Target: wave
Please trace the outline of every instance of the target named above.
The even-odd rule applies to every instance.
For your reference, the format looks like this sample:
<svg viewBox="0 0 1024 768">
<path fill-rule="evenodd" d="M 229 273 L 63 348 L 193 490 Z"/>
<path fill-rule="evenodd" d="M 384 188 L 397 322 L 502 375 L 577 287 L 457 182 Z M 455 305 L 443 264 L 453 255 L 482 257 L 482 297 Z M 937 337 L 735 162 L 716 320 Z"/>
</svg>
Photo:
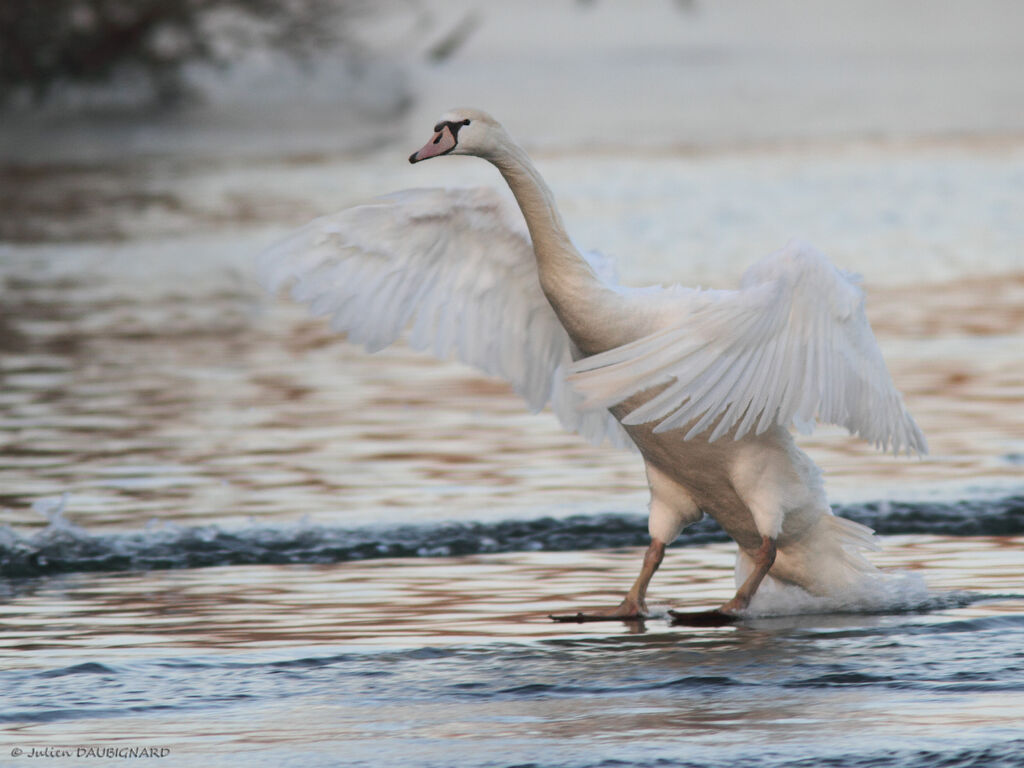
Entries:
<svg viewBox="0 0 1024 768">
<path fill-rule="evenodd" d="M 902 748 L 870 748 L 852 751 L 825 750 L 823 755 L 794 759 L 793 755 L 778 751 L 716 757 L 700 752 L 684 760 L 673 758 L 577 759 L 558 761 L 560 768 L 729 768 L 741 763 L 752 768 L 933 768 L 940 765 L 949 768 L 970 768 L 974 766 L 989 768 L 1023 768 L 1024 759 L 1021 755 L 1024 739 L 1008 739 L 982 745 L 942 749 Z M 515 763 L 511 768 L 540 768 L 549 762 Z M 498 768 L 503 763 L 488 763 Z"/>
<path fill-rule="evenodd" d="M 186 527 L 173 524 L 153 525 L 133 532 L 94 533 L 68 522 L 62 515 L 67 498 L 39 500 L 35 508 L 50 519 L 47 527 L 24 535 L 7 526 L 0 527 L 0 577 L 15 578 L 74 572 L 176 569 L 245 564 L 316 564 L 382 558 L 434 557 L 522 551 L 566 551 L 641 546 L 648 542 L 646 517 L 637 514 L 611 513 L 489 522 L 465 522 L 349 528 L 309 524 L 255 525 L 234 529 L 214 525 Z M 884 535 L 917 534 L 952 536 L 1024 535 L 1024 495 L 1015 495 L 995 500 L 968 500 L 953 502 L 875 502 L 835 507 L 836 514 L 863 524 Z M 729 539 L 710 517 L 686 530 L 672 546 L 694 546 Z"/>
</svg>

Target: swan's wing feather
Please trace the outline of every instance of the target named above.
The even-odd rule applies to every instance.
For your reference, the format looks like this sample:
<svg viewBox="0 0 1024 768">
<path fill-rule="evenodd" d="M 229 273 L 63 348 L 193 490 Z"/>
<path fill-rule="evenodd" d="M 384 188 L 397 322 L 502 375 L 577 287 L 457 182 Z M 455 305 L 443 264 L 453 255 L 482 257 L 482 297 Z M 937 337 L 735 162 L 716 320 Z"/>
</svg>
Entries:
<svg viewBox="0 0 1024 768">
<path fill-rule="evenodd" d="M 564 426 L 598 444 L 607 441 L 620 448 L 633 445 L 612 415 L 582 410 L 582 398 L 565 382 L 565 372 L 573 357 L 570 340 L 540 289 L 532 248 L 525 226 L 494 191 L 486 188 L 405 190 L 315 220 L 263 253 L 260 265 L 265 284 L 274 293 L 287 289 L 297 301 L 308 304 L 315 314 L 329 316 L 333 327 L 372 352 L 389 346 L 407 331 L 411 347 L 431 352 L 443 359 L 455 357 L 487 373 L 506 379 L 536 412 L 549 403 Z"/>
<path fill-rule="evenodd" d="M 580 361 L 571 368 L 570 382 L 586 397 L 586 407 L 610 407 L 644 391 L 662 389 L 623 418 L 624 425 L 657 422 L 654 432 L 687 427 L 686 440 L 705 433 L 711 441 L 731 433 L 737 439 L 752 431 L 759 434 L 775 423 L 808 432 L 817 421 L 840 425 L 881 448 L 926 454 L 926 442 L 893 384 L 865 314 L 864 297 L 856 277 L 836 269 L 824 256 L 805 244 L 795 242 L 751 267 L 737 291 L 680 291 L 676 317 L 662 329 L 636 341 Z"/>
</svg>

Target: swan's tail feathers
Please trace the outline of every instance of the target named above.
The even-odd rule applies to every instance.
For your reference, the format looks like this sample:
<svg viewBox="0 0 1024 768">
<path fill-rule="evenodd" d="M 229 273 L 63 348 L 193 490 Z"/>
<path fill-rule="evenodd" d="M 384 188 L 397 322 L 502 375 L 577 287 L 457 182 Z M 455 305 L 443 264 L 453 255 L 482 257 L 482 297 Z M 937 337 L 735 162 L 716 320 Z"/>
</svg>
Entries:
<svg viewBox="0 0 1024 768">
<path fill-rule="evenodd" d="M 825 576 L 823 580 L 826 592 L 833 594 L 862 586 L 866 579 L 872 579 L 880 576 L 880 571 L 864 556 L 864 552 L 876 552 L 881 550 L 881 544 L 873 530 L 857 522 L 832 515 L 821 518 L 821 524 L 824 530 L 820 536 L 828 542 L 822 542 L 822 550 L 830 553 L 831 565 L 822 569 Z"/>
<path fill-rule="evenodd" d="M 780 587 L 785 584 L 798 586 L 807 593 L 821 597 L 837 597 L 858 591 L 867 583 L 879 577 L 882 573 L 864 556 L 865 552 L 881 550 L 878 540 L 870 528 L 850 520 L 826 514 L 818 518 L 810 529 L 798 541 L 785 544 L 779 547 L 775 563 L 766 580 L 774 582 Z M 747 558 L 744 554 L 737 566 L 737 579 L 745 576 L 747 564 L 742 561 Z"/>
<path fill-rule="evenodd" d="M 882 547 L 879 539 L 871 528 L 855 521 L 831 515 L 825 518 L 829 524 L 832 534 L 844 549 L 854 548 L 860 550 L 875 551 L 881 551 Z"/>
<path fill-rule="evenodd" d="M 864 552 L 879 549 L 878 541 L 868 527 L 828 514 L 819 518 L 807 535 L 798 542 L 779 549 L 775 564 L 754 595 L 747 613 L 754 616 L 770 616 L 823 613 L 870 613 L 906 610 L 924 604 L 930 594 L 927 585 L 919 575 L 911 572 L 879 570 L 864 557 Z M 753 566 L 751 558 L 741 551 L 736 568 L 737 584 L 742 583 Z"/>
</svg>

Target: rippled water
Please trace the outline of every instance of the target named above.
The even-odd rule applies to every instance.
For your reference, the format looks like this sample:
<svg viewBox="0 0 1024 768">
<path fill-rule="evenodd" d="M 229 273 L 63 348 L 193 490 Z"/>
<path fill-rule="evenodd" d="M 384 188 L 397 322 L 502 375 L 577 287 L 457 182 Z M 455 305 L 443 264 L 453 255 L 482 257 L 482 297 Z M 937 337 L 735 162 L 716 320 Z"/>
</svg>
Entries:
<svg viewBox="0 0 1024 768">
<path fill-rule="evenodd" d="M 609 603 L 632 576 L 642 551 L 534 553 L 308 566 L 254 566 L 65 577 L 15 583 L 3 609 L 3 654 L 18 653 L 19 663 L 2 671 L 4 738 L 12 748 L 91 744 L 167 746 L 178 764 L 334 765 L 414 764 L 419 765 L 733 765 L 738 760 L 761 766 L 814 763 L 807 755 L 839 765 L 937 765 L 1020 765 L 1024 708 L 1024 594 L 1020 594 L 1020 537 L 975 539 L 912 536 L 887 538 L 885 565 L 915 569 L 933 585 L 934 595 L 908 612 L 880 615 L 837 614 L 748 620 L 730 628 L 700 629 L 670 626 L 663 609 L 704 607 L 727 598 L 732 588 L 732 547 L 722 544 L 671 552 L 652 592 L 653 619 L 619 626 L 554 624 L 546 613 Z"/>
</svg>

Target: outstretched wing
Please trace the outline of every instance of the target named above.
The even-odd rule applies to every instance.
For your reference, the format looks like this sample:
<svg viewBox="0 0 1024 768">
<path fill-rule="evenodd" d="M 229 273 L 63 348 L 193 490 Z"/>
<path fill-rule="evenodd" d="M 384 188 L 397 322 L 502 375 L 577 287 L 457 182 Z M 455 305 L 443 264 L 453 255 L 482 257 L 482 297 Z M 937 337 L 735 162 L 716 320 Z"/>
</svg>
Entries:
<svg viewBox="0 0 1024 768">
<path fill-rule="evenodd" d="M 737 439 L 751 431 L 759 434 L 775 423 L 810 432 L 815 420 L 840 425 L 881 448 L 925 454 L 926 442 L 894 386 L 864 312 L 864 297 L 856 277 L 835 268 L 824 256 L 806 244 L 794 242 L 748 269 L 738 291 L 681 291 L 678 295 L 678 317 L 668 326 L 634 342 L 582 360 L 573 365 L 570 381 L 586 398 L 586 407 L 605 408 L 657 386 L 663 389 L 623 418 L 624 425 L 658 421 L 656 432 L 687 426 L 686 440 L 710 430 L 710 441 L 732 432 Z"/>
<path fill-rule="evenodd" d="M 408 344 L 444 359 L 453 356 L 489 374 L 505 378 L 536 412 L 549 403 L 564 426 L 597 444 L 609 440 L 618 447 L 632 445 L 622 428 L 609 413 L 581 409 L 582 398 L 565 383 L 565 373 L 573 358 L 571 341 L 541 290 L 529 238 L 524 225 L 493 190 L 485 188 L 462 189 L 414 189 L 396 193 L 315 220 L 264 253 L 260 266 L 266 285 L 273 293 L 288 287 L 294 299 L 308 304 L 315 314 L 330 316 L 332 327 L 374 352 L 394 342 L 409 328 Z"/>
</svg>

